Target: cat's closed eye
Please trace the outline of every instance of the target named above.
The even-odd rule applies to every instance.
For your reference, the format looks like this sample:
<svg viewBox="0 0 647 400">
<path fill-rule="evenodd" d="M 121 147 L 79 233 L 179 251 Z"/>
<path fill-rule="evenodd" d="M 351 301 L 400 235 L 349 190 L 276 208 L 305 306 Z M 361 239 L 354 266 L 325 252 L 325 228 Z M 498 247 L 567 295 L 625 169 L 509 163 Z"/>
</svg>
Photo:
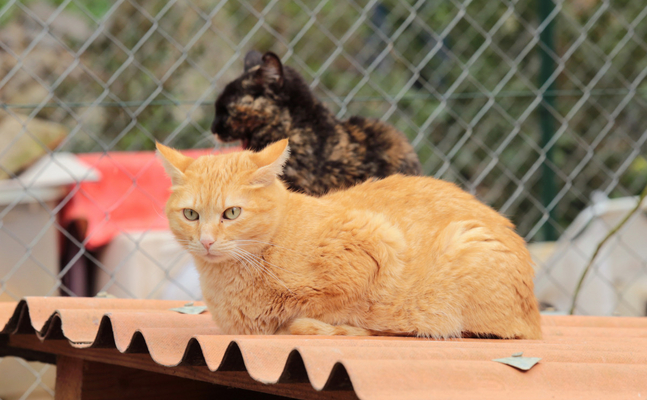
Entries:
<svg viewBox="0 0 647 400">
<path fill-rule="evenodd" d="M 183 210 L 183 213 L 186 219 L 190 221 L 194 221 L 199 219 L 199 215 L 196 211 L 187 208 Z"/>
<path fill-rule="evenodd" d="M 239 207 L 232 207 L 227 209 L 226 209 L 223 214 L 223 218 L 229 220 L 233 220 L 237 218 L 240 214 L 241 212 L 241 208 Z"/>
</svg>

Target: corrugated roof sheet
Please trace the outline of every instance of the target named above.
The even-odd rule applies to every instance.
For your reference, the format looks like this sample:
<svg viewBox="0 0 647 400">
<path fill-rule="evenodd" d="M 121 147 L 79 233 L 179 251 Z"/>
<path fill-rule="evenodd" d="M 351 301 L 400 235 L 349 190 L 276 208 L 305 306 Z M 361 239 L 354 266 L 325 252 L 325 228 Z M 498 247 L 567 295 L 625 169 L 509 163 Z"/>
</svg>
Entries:
<svg viewBox="0 0 647 400">
<path fill-rule="evenodd" d="M 413 338 L 379 337 L 238 336 L 222 335 L 206 312 L 200 315 L 187 315 L 168 310 L 186 302 L 176 301 L 49 297 L 32 297 L 17 303 L 0 303 L 0 335 L 36 334 L 40 340 L 67 339 L 74 348 L 99 348 L 114 347 L 122 353 L 149 353 L 154 362 L 167 367 L 190 364 L 196 360 L 205 363 L 211 371 L 220 371 L 240 356 L 250 377 L 262 383 L 273 384 L 301 374 L 317 390 L 332 390 L 350 382 L 356 395 L 361 399 L 484 398 L 637 398 L 647 396 L 647 318 L 562 316 L 542 316 L 542 327 L 545 337 L 542 341 L 467 339 L 439 341 Z M 526 373 L 491 360 L 508 356 L 523 350 L 525 357 L 541 357 L 541 362 Z"/>
</svg>

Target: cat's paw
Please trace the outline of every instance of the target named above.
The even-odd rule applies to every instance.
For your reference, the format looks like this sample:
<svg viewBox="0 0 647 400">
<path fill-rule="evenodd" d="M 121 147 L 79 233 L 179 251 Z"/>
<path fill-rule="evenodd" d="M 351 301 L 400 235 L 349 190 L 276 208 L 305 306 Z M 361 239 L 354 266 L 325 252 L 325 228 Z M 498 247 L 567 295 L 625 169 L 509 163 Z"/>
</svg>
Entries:
<svg viewBox="0 0 647 400">
<path fill-rule="evenodd" d="M 287 332 L 292 335 L 308 335 L 347 336 L 370 336 L 371 332 L 365 329 L 346 325 L 332 325 L 310 318 L 299 318 L 292 321 L 286 328 Z"/>
</svg>

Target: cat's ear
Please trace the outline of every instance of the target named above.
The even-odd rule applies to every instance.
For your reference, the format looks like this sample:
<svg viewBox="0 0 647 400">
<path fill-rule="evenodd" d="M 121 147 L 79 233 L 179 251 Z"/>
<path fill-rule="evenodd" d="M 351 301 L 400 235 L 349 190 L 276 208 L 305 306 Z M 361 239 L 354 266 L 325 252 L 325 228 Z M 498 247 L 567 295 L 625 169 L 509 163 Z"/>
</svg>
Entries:
<svg viewBox="0 0 647 400">
<path fill-rule="evenodd" d="M 284 73 L 282 64 L 278 56 L 271 52 L 266 52 L 262 57 L 262 62 L 261 67 L 259 72 L 261 77 L 264 84 L 268 86 L 273 85 L 280 87 L 283 85 L 284 77 Z"/>
<path fill-rule="evenodd" d="M 258 170 L 253 173 L 250 180 L 251 186 L 267 186 L 274 182 L 275 179 L 282 174 L 284 166 L 289 157 L 290 150 L 288 144 L 288 139 L 284 139 L 269 145 L 261 151 L 250 155 L 250 159 L 258 166 Z"/>
<path fill-rule="evenodd" d="M 262 58 L 263 56 L 260 52 L 255 50 L 250 50 L 246 55 L 244 59 L 244 71 L 247 72 L 252 68 L 259 65 L 263 62 Z"/>
<path fill-rule="evenodd" d="M 167 174 L 168 174 L 172 181 L 173 186 L 181 185 L 184 181 L 184 173 L 186 169 L 194 160 L 193 158 L 185 156 L 179 152 L 156 141 L 157 155 L 162 162 Z"/>
</svg>

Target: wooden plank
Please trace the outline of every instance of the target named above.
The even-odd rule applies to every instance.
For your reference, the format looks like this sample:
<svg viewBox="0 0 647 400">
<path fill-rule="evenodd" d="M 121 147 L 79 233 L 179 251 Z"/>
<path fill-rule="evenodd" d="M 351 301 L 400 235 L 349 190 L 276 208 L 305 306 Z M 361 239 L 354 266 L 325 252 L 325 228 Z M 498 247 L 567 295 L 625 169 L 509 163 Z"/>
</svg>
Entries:
<svg viewBox="0 0 647 400">
<path fill-rule="evenodd" d="M 65 356 L 57 356 L 57 369 L 55 389 L 55 400 L 82 400 L 82 392 L 83 374 L 84 360 L 77 358 Z"/>
<path fill-rule="evenodd" d="M 275 400 L 288 399 L 285 397 L 216 385 L 211 383 L 120 366 L 89 361 L 85 361 L 83 376 L 82 400 L 172 400 L 179 399 L 208 400 L 217 399 L 221 400 L 238 399 L 261 400 Z"/>
<path fill-rule="evenodd" d="M 50 364 L 56 364 L 56 356 L 52 354 L 44 352 L 34 351 L 32 350 L 8 346 L 9 335 L 0 335 L 0 358 L 5 357 L 18 357 L 23 359 L 27 361 L 35 361 Z"/>
<path fill-rule="evenodd" d="M 75 357 L 84 360 L 120 366 L 207 382 L 219 385 L 272 394 L 298 399 L 312 399 L 316 400 L 333 399 L 340 399 L 345 400 L 358 399 L 353 390 L 324 391 L 315 391 L 309 382 L 295 383 L 263 384 L 252 379 L 246 371 L 222 371 L 212 372 L 205 366 L 189 366 L 167 367 L 155 363 L 148 354 L 123 354 L 116 349 L 78 349 L 71 346 L 67 340 L 50 340 L 42 342 L 33 335 L 10 335 L 9 340 L 9 346 L 54 354 L 61 356 Z"/>
</svg>

